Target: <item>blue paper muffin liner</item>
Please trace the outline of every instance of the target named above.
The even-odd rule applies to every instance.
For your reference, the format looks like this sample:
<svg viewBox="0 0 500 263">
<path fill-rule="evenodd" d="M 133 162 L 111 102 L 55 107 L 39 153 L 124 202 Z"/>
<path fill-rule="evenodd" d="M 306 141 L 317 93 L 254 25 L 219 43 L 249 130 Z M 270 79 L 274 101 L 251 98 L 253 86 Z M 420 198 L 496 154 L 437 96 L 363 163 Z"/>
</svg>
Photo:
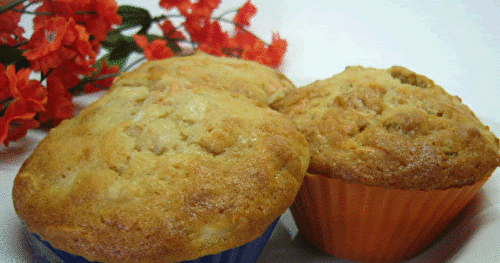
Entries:
<svg viewBox="0 0 500 263">
<path fill-rule="evenodd" d="M 182 263 L 255 263 L 272 233 L 279 219 L 279 218 L 274 221 L 262 235 L 253 241 L 238 247 L 224 251 L 218 254 L 204 256 L 194 260 L 179 262 Z M 27 232 L 27 239 L 33 250 L 35 258 L 35 262 L 40 263 L 91 263 L 96 261 L 89 261 L 83 257 L 76 255 L 54 248 L 49 242 L 42 240 L 40 236 L 33 233 Z"/>
</svg>

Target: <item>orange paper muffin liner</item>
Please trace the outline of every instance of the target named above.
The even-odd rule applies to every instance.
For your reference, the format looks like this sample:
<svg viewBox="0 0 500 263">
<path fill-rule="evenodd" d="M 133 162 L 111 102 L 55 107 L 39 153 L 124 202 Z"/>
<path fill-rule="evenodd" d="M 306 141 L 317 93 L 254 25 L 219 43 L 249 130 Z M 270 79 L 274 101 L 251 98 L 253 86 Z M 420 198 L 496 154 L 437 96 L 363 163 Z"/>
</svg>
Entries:
<svg viewBox="0 0 500 263">
<path fill-rule="evenodd" d="M 471 185 L 443 190 L 421 191 L 411 191 L 348 183 L 339 179 L 332 179 L 317 175 L 308 174 L 305 178 L 304 183 L 291 210 L 300 232 L 303 236 L 317 247 L 329 254 L 350 260 L 366 262 L 396 262 L 412 258 L 428 247 L 450 222 L 476 194 L 488 178 Z"/>
</svg>

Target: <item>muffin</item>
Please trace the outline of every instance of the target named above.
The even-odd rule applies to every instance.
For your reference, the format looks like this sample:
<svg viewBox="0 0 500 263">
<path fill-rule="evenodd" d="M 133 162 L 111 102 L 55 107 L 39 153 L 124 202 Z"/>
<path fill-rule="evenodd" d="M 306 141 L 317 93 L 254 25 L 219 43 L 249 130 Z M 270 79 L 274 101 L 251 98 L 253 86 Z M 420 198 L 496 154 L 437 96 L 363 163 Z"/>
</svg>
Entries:
<svg viewBox="0 0 500 263">
<path fill-rule="evenodd" d="M 471 199 L 500 164 L 499 141 L 495 136 L 458 97 L 450 95 L 442 88 L 426 77 L 399 66 L 392 67 L 386 70 L 356 66 L 347 67 L 345 71 L 328 79 L 317 81 L 291 92 L 282 100 L 275 102 L 272 106 L 291 119 L 305 136 L 311 147 L 311 161 L 304 183 L 292 208 L 292 213 L 303 236 L 319 248 L 328 253 L 351 260 L 367 262 L 394 262 L 411 258 L 430 245 L 446 226 Z"/>
<path fill-rule="evenodd" d="M 193 55 L 183 56 L 178 56 L 162 60 L 147 61 L 131 72 L 127 72 L 116 78 L 114 82 L 114 88 L 125 87 L 147 87 L 151 90 L 176 89 L 180 87 L 193 86 L 207 86 L 218 89 L 224 89 L 239 93 L 268 105 L 279 99 L 283 98 L 285 94 L 297 88 L 285 75 L 274 69 L 253 61 L 235 58 L 221 57 L 213 56 L 199 51 Z"/>
<path fill-rule="evenodd" d="M 14 182 L 13 199 L 16 212 L 32 235 L 32 241 L 46 247 L 42 250 L 53 249 L 88 261 L 107 262 L 179 262 L 184 261 L 219 262 L 250 262 L 248 258 L 256 259 L 265 242 L 260 237 L 268 238 L 274 221 L 292 204 L 301 184 L 309 162 L 309 147 L 304 137 L 291 121 L 262 103 L 233 92 L 199 86 L 160 89 L 147 86 L 123 86 L 114 88 L 71 120 L 64 121 L 48 134 L 22 166 Z M 229 255 L 235 260 L 225 261 L 224 257 Z"/>
<path fill-rule="evenodd" d="M 255 263 L 264 246 L 271 235 L 278 221 L 278 218 L 269 226 L 265 233 L 253 241 L 250 242 L 236 248 L 230 249 L 217 254 L 208 255 L 194 260 L 184 261 L 181 263 L 217 263 L 221 262 L 228 263 Z M 50 263 L 55 262 L 59 263 L 63 262 L 72 263 L 89 263 L 90 261 L 81 256 L 75 255 L 53 247 L 49 242 L 42 240 L 40 236 L 33 233 L 26 232 L 28 243 L 32 249 L 35 261 L 38 263 Z"/>
</svg>

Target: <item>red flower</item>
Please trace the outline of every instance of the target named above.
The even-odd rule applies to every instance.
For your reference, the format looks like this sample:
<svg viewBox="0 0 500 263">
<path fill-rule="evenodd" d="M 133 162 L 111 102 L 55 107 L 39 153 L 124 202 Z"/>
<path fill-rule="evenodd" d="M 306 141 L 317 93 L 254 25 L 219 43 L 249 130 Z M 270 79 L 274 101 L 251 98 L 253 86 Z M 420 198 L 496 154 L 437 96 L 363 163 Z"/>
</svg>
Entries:
<svg viewBox="0 0 500 263">
<path fill-rule="evenodd" d="M 206 35 L 205 26 L 206 19 L 204 17 L 200 17 L 188 16 L 185 21 L 184 23 L 184 27 L 188 33 L 192 42 L 198 43 L 202 42 L 205 38 Z"/>
<path fill-rule="evenodd" d="M 35 80 L 30 80 L 29 77 L 31 73 L 31 70 L 26 68 L 20 69 L 17 73 L 14 65 L 9 65 L 5 71 L 8 81 L 8 88 L 12 97 L 14 101 L 19 100 L 23 100 L 26 102 L 27 110 L 30 111 L 37 112 L 43 110 L 45 104 L 47 100 L 45 88 L 43 86 L 39 81 Z"/>
<path fill-rule="evenodd" d="M 182 32 L 177 30 L 176 29 L 170 20 L 166 19 L 161 25 L 161 28 L 164 35 L 165 36 L 171 39 L 178 40 L 185 40 L 186 38 Z"/>
<path fill-rule="evenodd" d="M 10 141 L 16 141 L 22 138 L 27 134 L 28 130 L 39 127 L 40 123 L 38 121 L 34 120 L 32 115 L 16 115 L 15 110 L 9 111 L 2 117 L 0 117 L 0 143 L 3 142 L 5 146 L 9 147 L 8 146 Z"/>
<path fill-rule="evenodd" d="M 221 0 L 199 0 L 193 2 L 189 0 L 160 0 L 160 6 L 168 10 L 175 8 L 177 8 L 182 15 L 187 18 L 190 17 L 204 17 L 208 19 L 210 18 L 212 13 L 220 4 Z"/>
<path fill-rule="evenodd" d="M 67 60 L 70 60 L 80 66 L 89 67 L 95 62 L 95 55 L 89 41 L 89 36 L 83 27 L 79 25 L 71 18 L 68 20 L 62 17 L 52 17 L 43 25 L 36 28 L 28 44 L 23 47 L 28 50 L 23 55 L 29 60 L 32 69 L 46 73 L 51 69 L 56 68 Z"/>
<path fill-rule="evenodd" d="M 122 21 L 121 17 L 118 14 L 118 6 L 116 1 L 108 0 L 91 0 L 88 4 L 77 10 L 90 14 L 86 15 L 82 15 L 75 18 L 78 23 L 84 25 L 90 35 L 94 36 L 98 41 L 104 41 L 106 38 L 108 33 L 113 30 L 112 25 L 120 25 Z M 71 1 L 74 2 L 79 2 L 77 1 Z"/>
<path fill-rule="evenodd" d="M 234 38 L 234 42 L 236 47 L 233 49 L 240 50 L 240 57 L 244 59 L 255 61 L 268 66 L 272 67 L 277 68 L 281 63 L 287 48 L 287 44 L 286 40 L 280 38 L 279 34 L 273 34 L 272 43 L 268 46 L 261 40 L 248 31 L 238 29 L 236 34 Z"/>
<path fill-rule="evenodd" d="M 189 15 L 193 16 L 204 17 L 208 19 L 212 16 L 213 11 L 220 5 L 221 1 L 222 0 L 199 0 L 191 6 L 191 12 Z"/>
<path fill-rule="evenodd" d="M 258 62 L 262 64 L 267 65 L 266 60 L 267 52 L 265 43 L 259 40 L 258 40 L 254 42 L 254 45 L 250 46 L 244 47 L 241 56 L 241 58 Z"/>
<path fill-rule="evenodd" d="M 249 1 L 247 1 L 238 11 L 233 20 L 234 23 L 241 26 L 249 26 L 250 24 L 250 20 L 257 12 L 257 8 Z"/>
<path fill-rule="evenodd" d="M 135 35 L 133 36 L 138 46 L 142 48 L 147 59 L 150 60 L 156 60 L 168 58 L 173 56 L 174 54 L 171 49 L 167 46 L 167 41 L 162 39 L 158 39 L 154 40 L 150 45 L 145 35 Z"/>
<path fill-rule="evenodd" d="M 257 42 L 261 42 L 257 37 L 250 32 L 251 31 L 245 30 L 237 29 L 234 38 L 235 45 L 236 45 L 243 50 L 246 50 L 256 45 Z"/>
<path fill-rule="evenodd" d="M 203 51 L 206 53 L 218 56 L 227 55 L 222 51 L 229 46 L 228 42 L 229 38 L 227 33 L 223 31 L 218 21 L 215 21 L 206 25 L 204 28 L 205 34 L 203 39 L 199 39 L 200 43 L 198 49 Z"/>
<path fill-rule="evenodd" d="M 69 18 L 73 16 L 75 12 L 72 8 L 71 1 L 57 0 L 53 0 L 51 1 L 41 1 L 42 5 L 38 7 L 35 11 L 38 13 L 42 13 L 45 15 L 38 15 L 33 19 L 34 27 L 35 29 L 40 27 L 44 25 L 52 18 L 57 16 L 69 19 Z"/>
<path fill-rule="evenodd" d="M 212 24 L 211 18 L 213 11 L 220 5 L 220 0 L 201 0 L 197 2 L 192 4 L 185 10 L 179 9 L 181 13 L 185 18 L 184 27 L 189 34 L 190 40 L 196 43 L 203 43 L 208 34 L 207 30 Z"/>
<path fill-rule="evenodd" d="M 191 6 L 192 4 L 190 0 L 161 0 L 159 5 L 164 8 L 168 10 L 172 9 L 176 7 L 180 10 L 188 10 Z"/>
<path fill-rule="evenodd" d="M 267 65 L 277 68 L 282 62 L 282 60 L 286 52 L 287 48 L 287 41 L 281 38 L 280 37 L 278 33 L 274 33 L 273 35 L 272 42 L 269 46 L 268 49 L 268 56 L 270 59 Z"/>
<path fill-rule="evenodd" d="M 7 147 L 9 142 L 17 140 L 25 136 L 28 130 L 39 126 L 39 123 L 33 119 L 37 113 L 43 111 L 47 100 L 47 92 L 40 82 L 35 80 L 29 80 L 29 76 L 31 72 L 29 69 L 22 69 L 16 72 L 15 67 L 10 64 L 5 71 L 3 65 L 0 68 L 0 80 L 3 80 L 0 84 L 0 90 L 4 90 L 2 97 L 8 96 L 3 100 L 9 102 L 3 104 L 0 113 L 3 112 L 3 114 L 0 118 L 0 143 L 4 143 Z"/>
<path fill-rule="evenodd" d="M 104 89 L 108 88 L 112 85 L 114 77 L 108 77 L 105 76 L 110 75 L 117 74 L 120 70 L 118 66 L 114 66 L 110 68 L 109 68 L 107 64 L 104 60 L 102 63 L 102 68 L 100 72 L 93 78 L 97 80 L 95 80 L 91 83 L 87 84 L 84 89 L 85 94 L 86 93 L 90 93 L 100 91 Z M 105 78 L 101 79 L 98 78 L 100 77 L 107 77 Z"/>
<path fill-rule="evenodd" d="M 8 85 L 6 85 L 9 81 L 9 80 L 6 73 L 6 69 L 4 65 L 0 63 L 0 114 L 1 116 L 2 106 L 3 102 L 10 98 L 11 96 L 11 94 L 10 89 Z"/>
<path fill-rule="evenodd" d="M 234 38 L 235 45 L 236 45 L 235 49 L 240 50 L 240 57 L 244 59 L 251 60 L 259 62 L 264 62 L 262 57 L 266 51 L 266 47 L 264 42 L 259 39 L 249 31 L 245 30 L 237 29 L 237 32 Z"/>
<path fill-rule="evenodd" d="M 24 40 L 22 34 L 24 33 L 24 29 L 18 25 L 21 19 L 21 13 L 8 10 L 0 14 L 0 44 L 7 45 L 14 45 Z M 0 6 L 3 6 L 11 2 L 11 0 L 0 0 Z M 18 5 L 19 8 L 24 5 Z"/>
<path fill-rule="evenodd" d="M 74 113 L 74 106 L 72 102 L 72 98 L 73 94 L 81 91 L 80 85 L 82 80 L 82 76 L 88 76 L 95 72 L 93 68 L 86 67 L 77 65 L 71 61 L 65 61 L 51 72 L 47 80 L 48 101 L 45 112 L 41 112 L 38 118 L 45 127 L 53 127 L 59 124 L 64 119 L 71 118 Z"/>
<path fill-rule="evenodd" d="M 43 1 L 43 4 L 35 11 L 40 12 L 51 13 L 55 15 L 64 17 L 68 20 L 72 18 L 80 25 L 82 25 L 90 35 L 94 37 L 96 41 L 100 42 L 105 40 L 108 33 L 112 30 L 112 26 L 121 24 L 121 17 L 117 14 L 118 6 L 115 0 L 82 0 L 78 1 L 60 0 L 53 0 L 49 1 Z M 34 19 L 35 27 L 42 25 L 52 16 L 39 15 Z M 97 46 L 94 42 L 93 46 Z"/>
<path fill-rule="evenodd" d="M 49 127 L 53 127 L 58 125 L 62 120 L 67 119 L 73 117 L 74 111 L 74 105 L 72 101 L 73 96 L 63 84 L 60 78 L 51 74 L 47 79 L 47 85 L 48 99 L 46 107 L 46 110 L 40 113 L 39 118 L 40 122 Z"/>
<path fill-rule="evenodd" d="M 79 87 L 83 76 L 91 76 L 95 69 L 87 67 L 80 66 L 70 61 L 66 61 L 58 67 L 51 71 L 50 76 L 56 77 L 60 79 L 65 89 L 69 91 L 70 93 L 74 94 L 83 90 Z"/>
</svg>

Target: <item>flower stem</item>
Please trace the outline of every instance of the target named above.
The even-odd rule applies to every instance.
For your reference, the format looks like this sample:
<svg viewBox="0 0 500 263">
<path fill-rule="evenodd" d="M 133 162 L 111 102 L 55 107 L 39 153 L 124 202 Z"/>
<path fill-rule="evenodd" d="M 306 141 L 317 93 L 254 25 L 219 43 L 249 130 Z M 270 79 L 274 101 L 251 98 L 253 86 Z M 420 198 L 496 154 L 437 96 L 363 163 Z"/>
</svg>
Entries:
<svg viewBox="0 0 500 263">
<path fill-rule="evenodd" d="M 20 42 L 16 44 L 13 46 L 11 47 L 15 48 L 18 48 L 24 45 L 29 43 L 29 40 L 25 40 L 25 41 Z"/>
<path fill-rule="evenodd" d="M 32 1 L 27 4 L 19 10 L 23 11 L 30 7 L 31 6 L 36 4 L 40 2 L 40 0 L 36 0 L 38 1 Z"/>
<path fill-rule="evenodd" d="M 30 11 L 26 10 L 26 7 L 25 7 L 21 9 L 12 8 L 12 12 L 13 11 L 20 13 L 34 15 L 51 16 L 56 15 L 56 13 L 50 12 L 42 12 Z M 97 12 L 91 11 L 75 11 L 74 14 L 77 15 L 97 15 Z"/>
<path fill-rule="evenodd" d="M 0 6 L 0 14 L 5 13 L 3 12 L 10 10 L 8 9 L 12 9 L 17 6 L 22 4 L 27 0 L 15 0 L 3 6 Z"/>
<path fill-rule="evenodd" d="M 9 97 L 5 99 L 0 101 L 0 117 L 2 117 L 5 113 L 8 107 L 12 101 L 13 99 L 12 95 L 11 97 Z M 3 105 L 4 104 L 6 105 Z M 2 105 L 4 106 L 1 106 Z"/>
<path fill-rule="evenodd" d="M 75 13 L 73 14 L 78 15 L 97 15 L 98 13 L 94 11 L 75 11 Z"/>
<path fill-rule="evenodd" d="M 239 10 L 240 9 L 235 9 L 233 10 L 229 10 L 223 13 L 216 17 L 213 18 L 216 20 L 223 19 L 223 17 L 229 14 L 233 13 L 237 13 Z"/>
<path fill-rule="evenodd" d="M 107 74 L 100 75 L 91 79 L 93 80 L 88 82 L 90 82 L 94 81 L 101 80 L 109 78 L 118 77 L 116 76 L 120 75 L 120 72 L 115 73 Z"/>
<path fill-rule="evenodd" d="M 140 63 L 146 59 L 146 58 L 147 57 L 143 56 L 139 58 L 138 59 L 131 63 L 127 66 L 126 67 L 121 69 L 120 72 L 126 72 L 128 71 L 136 65 Z"/>
<path fill-rule="evenodd" d="M 220 16 L 216 18 L 213 19 L 215 20 L 227 23 L 232 25 L 244 31 L 246 31 L 253 35 L 255 37 L 260 41 L 262 41 L 265 45 L 269 46 L 271 44 L 269 44 L 260 38 L 252 32 L 248 30 L 242 26 L 238 24 L 233 22 L 233 21 L 222 18 Z"/>
<path fill-rule="evenodd" d="M 44 81 L 52 72 L 54 69 L 50 69 L 45 75 L 43 72 L 40 72 L 40 82 Z"/>
<path fill-rule="evenodd" d="M 50 16 L 55 15 L 55 13 L 49 12 L 41 12 L 29 11 L 24 8 L 22 9 L 16 9 L 14 8 L 11 10 L 20 13 L 33 15 L 37 15 Z"/>
<path fill-rule="evenodd" d="M 157 22 L 158 24 L 158 22 L 168 18 L 168 17 L 172 17 L 173 16 L 162 15 L 152 18 L 152 22 Z"/>
<path fill-rule="evenodd" d="M 0 105 L 1 105 L 13 99 L 12 95 L 11 97 L 9 97 L 3 100 L 0 100 Z"/>
</svg>

